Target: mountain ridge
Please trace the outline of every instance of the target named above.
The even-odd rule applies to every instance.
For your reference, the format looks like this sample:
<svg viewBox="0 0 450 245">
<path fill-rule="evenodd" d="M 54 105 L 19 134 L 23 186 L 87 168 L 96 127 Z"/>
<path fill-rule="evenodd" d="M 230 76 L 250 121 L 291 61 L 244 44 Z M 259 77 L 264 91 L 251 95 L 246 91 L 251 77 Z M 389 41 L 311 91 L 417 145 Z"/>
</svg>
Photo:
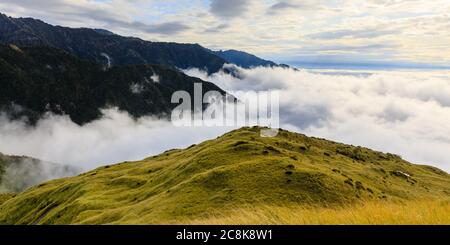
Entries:
<svg viewBox="0 0 450 245">
<path fill-rule="evenodd" d="M 273 138 L 261 137 L 259 127 L 237 129 L 215 139 L 206 141 L 182 150 L 176 149 L 136 162 L 126 162 L 102 167 L 75 177 L 55 180 L 36 186 L 5 201 L 0 207 L 0 223 L 7 224 L 142 224 L 177 223 L 181 220 L 196 218 L 215 212 L 225 212 L 244 205 L 255 207 L 271 205 L 279 206 L 290 205 L 313 205 L 319 207 L 338 207 L 342 205 L 374 201 L 393 202 L 406 202 L 414 200 L 446 200 L 450 195 L 450 177 L 448 173 L 433 167 L 412 164 L 393 154 L 377 152 L 366 148 L 347 145 L 282 130 Z"/>
<path fill-rule="evenodd" d="M 25 116 L 31 124 L 35 122 L 48 112 L 59 115 L 69 115 L 73 122 L 81 125 L 101 117 L 101 108 L 114 107 L 127 112 L 135 118 L 150 115 L 167 118 L 172 109 L 177 105 L 171 103 L 171 97 L 174 92 L 180 90 L 187 91 L 192 97 L 194 93 L 194 83 L 201 83 L 203 87 L 203 93 L 214 90 L 223 94 L 227 93 L 215 85 L 197 78 L 190 77 L 178 71 L 159 65 L 134 65 L 106 67 L 89 61 L 83 60 L 65 51 L 50 47 L 18 47 L 14 45 L 0 45 L 0 105 L 0 111 L 6 111 L 12 119 L 19 119 Z"/>
<path fill-rule="evenodd" d="M 262 59 L 252 54 L 242 51 L 235 50 L 233 49 L 229 49 L 231 50 L 210 51 L 212 52 L 218 56 L 224 59 L 228 62 L 239 66 L 243 68 L 252 68 L 260 66 L 269 67 L 271 67 L 280 66 L 274 62 L 268 60 Z"/>
<path fill-rule="evenodd" d="M 167 42 L 153 42 L 134 37 L 127 37 L 116 34 L 108 30 L 101 29 L 81 28 L 71 28 L 48 24 L 41 20 L 32 18 L 13 18 L 0 13 L 0 42 L 7 44 L 14 44 L 18 46 L 49 46 L 62 49 L 77 56 L 100 64 L 123 65 L 159 64 L 174 68 L 186 69 L 193 68 L 203 69 L 210 73 L 214 73 L 220 70 L 225 63 L 236 62 L 247 67 L 263 65 L 276 65 L 275 63 L 261 59 L 257 57 L 247 53 L 239 51 L 234 52 L 232 56 L 228 55 L 228 59 L 223 59 L 221 53 L 212 51 L 198 44 L 194 44 Z M 105 55 L 109 57 L 105 59 Z"/>
<path fill-rule="evenodd" d="M 49 46 L 62 49 L 79 57 L 102 64 L 107 63 L 102 53 L 106 54 L 111 57 L 112 65 L 160 64 L 174 68 L 188 69 L 193 67 L 206 70 L 211 73 L 219 71 L 225 63 L 223 59 L 211 54 L 198 44 L 183 44 L 145 41 L 141 39 L 133 37 L 126 37 L 118 35 L 105 35 L 105 31 L 99 33 L 98 29 L 82 28 L 71 28 L 59 26 L 54 26 L 37 19 L 31 18 L 12 18 L 0 13 L 0 42 L 7 44 L 14 44 L 18 46 Z"/>
</svg>

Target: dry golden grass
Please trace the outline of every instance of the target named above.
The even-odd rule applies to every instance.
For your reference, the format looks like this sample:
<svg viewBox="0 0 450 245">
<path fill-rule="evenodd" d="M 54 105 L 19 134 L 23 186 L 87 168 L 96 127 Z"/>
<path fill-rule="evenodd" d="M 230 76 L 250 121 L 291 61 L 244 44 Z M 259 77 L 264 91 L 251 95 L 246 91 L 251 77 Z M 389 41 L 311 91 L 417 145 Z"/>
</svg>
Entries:
<svg viewBox="0 0 450 245">
<path fill-rule="evenodd" d="M 272 206 L 262 206 L 251 208 L 241 208 L 219 215 L 215 215 L 203 218 L 183 221 L 182 223 L 205 225 L 240 225 L 265 224 L 284 225 L 323 224 L 366 225 L 412 225 L 427 224 L 431 225 L 446 224 L 450 224 L 450 201 L 413 201 L 405 203 L 396 203 L 379 201 L 375 201 L 364 204 L 356 204 L 351 206 L 336 208 L 328 208 L 297 206 L 282 207 Z"/>
</svg>

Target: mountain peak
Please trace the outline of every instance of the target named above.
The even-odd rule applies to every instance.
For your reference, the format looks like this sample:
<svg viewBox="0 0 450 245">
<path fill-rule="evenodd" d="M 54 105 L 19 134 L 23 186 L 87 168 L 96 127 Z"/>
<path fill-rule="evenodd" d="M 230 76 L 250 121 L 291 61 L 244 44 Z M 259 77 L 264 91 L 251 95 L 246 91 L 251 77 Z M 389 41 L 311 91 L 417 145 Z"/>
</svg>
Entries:
<svg viewBox="0 0 450 245">
<path fill-rule="evenodd" d="M 100 34 L 105 35 L 116 35 L 116 34 L 110 31 L 103 29 L 92 29 L 95 31 Z"/>
</svg>

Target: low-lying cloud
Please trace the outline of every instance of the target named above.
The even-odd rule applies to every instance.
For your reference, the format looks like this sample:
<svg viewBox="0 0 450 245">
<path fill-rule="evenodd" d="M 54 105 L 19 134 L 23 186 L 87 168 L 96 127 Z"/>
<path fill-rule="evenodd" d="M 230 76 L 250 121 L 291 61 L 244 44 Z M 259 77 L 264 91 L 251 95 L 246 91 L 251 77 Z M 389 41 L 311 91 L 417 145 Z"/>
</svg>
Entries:
<svg viewBox="0 0 450 245">
<path fill-rule="evenodd" d="M 14 193 L 23 191 L 29 187 L 39 184 L 48 180 L 70 176 L 80 173 L 81 169 L 76 167 L 52 163 L 38 160 L 39 159 L 22 158 L 18 159 L 13 159 L 2 166 L 3 170 L 0 177 L 0 193 Z"/>
<path fill-rule="evenodd" d="M 130 117 L 128 113 L 119 111 L 115 108 L 103 110 L 104 116 L 100 119 L 84 125 L 80 126 L 72 122 L 68 116 L 49 115 L 38 122 L 36 126 L 31 127 L 20 121 L 11 121 L 4 115 L 0 116 L 0 152 L 11 155 L 25 155 L 48 161 L 75 166 L 83 171 L 89 170 L 102 165 L 111 164 L 123 161 L 138 160 L 175 148 L 183 148 L 220 135 L 232 129 L 231 127 L 174 127 L 170 121 L 146 117 L 136 120 Z"/>
<path fill-rule="evenodd" d="M 379 71 L 362 75 L 358 73 L 321 73 L 279 68 L 261 68 L 247 70 L 238 68 L 238 76 L 232 76 L 222 72 L 209 76 L 198 70 L 194 69 L 186 71 L 187 74 L 209 80 L 225 90 L 278 90 L 280 94 L 280 121 L 281 127 L 303 133 L 351 144 L 360 145 L 387 152 L 396 153 L 413 162 L 429 164 L 450 171 L 450 100 L 450 73 L 445 71 L 431 71 L 427 72 L 413 71 Z"/>
<path fill-rule="evenodd" d="M 347 73 L 343 72 L 321 73 L 279 68 L 263 68 L 245 69 L 237 68 L 237 77 L 222 72 L 210 75 L 195 69 L 185 71 L 188 75 L 195 76 L 211 81 L 227 91 L 259 91 L 274 90 L 280 93 L 280 124 L 282 128 L 345 143 L 364 146 L 378 150 L 399 154 L 409 161 L 433 165 L 449 171 L 450 167 L 450 99 L 450 73 L 441 71 L 419 72 L 403 72 Z M 103 165 L 126 161 L 138 160 L 175 148 L 183 148 L 218 136 L 236 127 L 175 127 L 171 122 L 151 117 L 144 117 L 134 121 L 127 113 L 112 109 L 106 109 L 102 118 L 82 126 L 75 124 L 66 116 L 48 115 L 32 128 L 21 121 L 13 121 L 0 114 L 0 152 L 13 155 L 25 155 L 48 161 L 76 166 L 84 171 Z"/>
</svg>

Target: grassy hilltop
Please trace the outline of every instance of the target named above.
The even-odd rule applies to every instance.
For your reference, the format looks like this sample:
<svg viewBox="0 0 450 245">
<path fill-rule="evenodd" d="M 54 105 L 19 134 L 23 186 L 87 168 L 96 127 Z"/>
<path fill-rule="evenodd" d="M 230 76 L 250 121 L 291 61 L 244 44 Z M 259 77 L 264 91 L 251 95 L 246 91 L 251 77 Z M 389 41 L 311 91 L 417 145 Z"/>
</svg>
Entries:
<svg viewBox="0 0 450 245">
<path fill-rule="evenodd" d="M 0 209 L 0 224 L 156 224 L 177 223 L 212 224 L 250 224 L 361 223 L 450 223 L 450 174 L 433 167 L 410 164 L 396 155 L 378 152 L 360 147 L 351 146 L 281 130 L 277 137 L 270 138 L 260 137 L 260 127 L 238 129 L 215 139 L 181 150 L 174 150 L 137 162 L 126 162 L 97 169 L 75 177 L 55 180 L 33 187 L 17 195 L 4 196 Z"/>
</svg>

